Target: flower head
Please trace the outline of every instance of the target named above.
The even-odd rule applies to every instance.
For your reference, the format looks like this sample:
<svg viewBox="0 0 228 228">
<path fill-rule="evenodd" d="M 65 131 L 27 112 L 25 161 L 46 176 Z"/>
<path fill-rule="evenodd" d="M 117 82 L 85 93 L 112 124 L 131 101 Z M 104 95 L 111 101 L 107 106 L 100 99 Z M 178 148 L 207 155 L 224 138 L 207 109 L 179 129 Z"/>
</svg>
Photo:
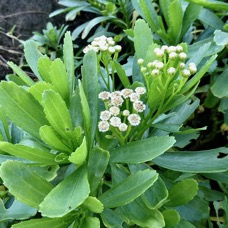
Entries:
<svg viewBox="0 0 228 228">
<path fill-rule="evenodd" d="M 132 126 L 136 126 L 140 124 L 141 118 L 138 114 L 131 114 L 128 116 L 128 120 L 129 122 Z"/>
<path fill-rule="evenodd" d="M 111 117 L 110 121 L 110 125 L 114 126 L 115 127 L 119 127 L 119 126 L 121 123 L 121 119 L 118 117 L 114 117 L 116 116 L 112 117 Z"/>
<path fill-rule="evenodd" d="M 109 130 L 109 126 L 110 126 L 108 122 L 106 121 L 100 121 L 98 124 L 98 128 L 100 132 L 107 132 Z"/>
</svg>

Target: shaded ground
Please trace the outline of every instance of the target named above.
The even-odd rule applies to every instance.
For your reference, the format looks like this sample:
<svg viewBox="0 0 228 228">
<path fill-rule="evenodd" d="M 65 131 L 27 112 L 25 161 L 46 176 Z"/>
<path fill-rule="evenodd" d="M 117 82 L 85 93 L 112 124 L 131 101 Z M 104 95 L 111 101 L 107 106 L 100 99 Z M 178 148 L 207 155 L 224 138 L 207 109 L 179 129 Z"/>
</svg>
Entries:
<svg viewBox="0 0 228 228">
<path fill-rule="evenodd" d="M 32 32 L 37 31 L 42 31 L 46 26 L 46 22 L 50 21 L 49 14 L 53 11 L 58 8 L 57 0 L 0 0 L 0 79 L 4 78 L 7 73 L 11 72 L 8 67 L 6 63 L 7 61 L 11 60 L 18 64 L 23 55 L 22 48 L 18 39 L 25 40 L 32 36 Z"/>
</svg>

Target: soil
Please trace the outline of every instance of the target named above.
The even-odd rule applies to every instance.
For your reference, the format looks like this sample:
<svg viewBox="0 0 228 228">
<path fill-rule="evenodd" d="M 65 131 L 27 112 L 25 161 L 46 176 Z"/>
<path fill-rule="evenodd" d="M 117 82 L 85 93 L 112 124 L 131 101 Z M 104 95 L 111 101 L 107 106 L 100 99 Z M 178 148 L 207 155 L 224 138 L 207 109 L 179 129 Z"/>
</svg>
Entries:
<svg viewBox="0 0 228 228">
<path fill-rule="evenodd" d="M 59 21 L 55 16 L 54 20 L 49 18 L 49 14 L 58 8 L 57 0 L 0 0 L 0 79 L 4 79 L 5 75 L 11 72 L 9 68 L 6 63 L 8 61 L 13 61 L 18 64 L 23 56 L 23 49 L 21 43 L 17 40 L 26 40 L 32 36 L 34 31 L 38 31 L 40 32 L 46 27 L 46 23 L 50 21 Z"/>
</svg>

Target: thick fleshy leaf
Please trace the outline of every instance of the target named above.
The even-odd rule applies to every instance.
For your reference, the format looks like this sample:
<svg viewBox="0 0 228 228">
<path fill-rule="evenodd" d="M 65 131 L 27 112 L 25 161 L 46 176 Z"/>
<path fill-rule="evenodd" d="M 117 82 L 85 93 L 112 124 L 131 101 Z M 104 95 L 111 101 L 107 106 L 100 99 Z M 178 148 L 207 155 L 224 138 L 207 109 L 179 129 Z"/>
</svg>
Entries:
<svg viewBox="0 0 228 228">
<path fill-rule="evenodd" d="M 40 57 L 38 61 L 38 70 L 40 75 L 43 80 L 44 81 L 48 83 L 51 83 L 51 78 L 49 73 L 51 64 L 52 64 L 52 61 L 46 56 L 42 56 L 44 57 Z"/>
<path fill-rule="evenodd" d="M 54 179 L 57 175 L 57 171 L 59 170 L 59 166 L 57 165 L 49 165 L 47 166 L 31 166 L 31 168 L 41 176 L 47 180 L 48 181 L 50 181 Z"/>
<path fill-rule="evenodd" d="M 61 59 L 55 59 L 51 64 L 49 73 L 52 83 L 53 87 L 54 85 L 54 90 L 62 96 L 63 100 L 67 103 L 69 103 L 69 95 L 70 95 L 68 79 L 66 69 L 64 64 Z"/>
<path fill-rule="evenodd" d="M 38 82 L 32 86 L 28 88 L 28 92 L 33 95 L 33 96 L 40 104 L 42 101 L 42 93 L 46 90 L 52 90 L 50 89 L 54 90 L 54 89 L 53 85 L 50 84 L 46 82 L 41 81 L 43 82 Z"/>
<path fill-rule="evenodd" d="M 8 64 L 20 78 L 23 82 L 29 86 L 33 85 L 35 83 L 24 71 L 12 62 L 8 62 Z"/>
<path fill-rule="evenodd" d="M 87 210 L 88 210 L 95 213 L 102 213 L 102 212 L 104 208 L 102 203 L 95 197 L 89 196 L 83 203 L 81 206 Z"/>
<path fill-rule="evenodd" d="M 103 176 L 109 161 L 109 152 L 98 147 L 94 147 L 90 152 L 88 164 L 88 174 L 91 192 L 93 193 L 97 188 L 100 184 L 101 180 Z M 94 162 L 95 161 L 97 162 Z"/>
<path fill-rule="evenodd" d="M 40 208 L 39 210 L 42 214 L 43 216 L 52 217 L 61 217 L 72 211 L 76 208 L 83 203 L 88 196 L 90 192 L 89 181 L 88 183 L 87 172 L 87 168 L 86 166 L 82 166 L 67 177 L 61 182 L 45 197 L 44 201 L 40 204 Z"/>
<path fill-rule="evenodd" d="M 45 228 L 51 228 L 49 227 L 58 228 L 69 227 L 71 224 L 75 219 L 75 214 L 71 214 L 61 218 L 44 218 L 32 219 L 27 221 L 23 221 L 19 223 L 12 225 L 12 228 L 36 228 L 40 227 Z"/>
<path fill-rule="evenodd" d="M 32 216 L 34 216 L 37 212 L 37 210 L 36 209 L 31 207 L 24 204 L 19 201 L 15 200 L 9 208 L 5 208 L 4 203 L 2 199 L 0 199 L 0 223 L 4 221 L 11 220 L 15 220 L 13 219 L 20 220 L 27 219 Z"/>
<path fill-rule="evenodd" d="M 96 217 L 85 217 L 85 218 L 80 226 L 80 228 L 100 228 L 100 220 Z"/>
<path fill-rule="evenodd" d="M 106 209 L 102 212 L 101 217 L 103 222 L 106 226 L 107 227 L 122 227 L 123 222 L 124 222 L 120 215 L 113 210 L 106 208 L 108 209 Z"/>
<path fill-rule="evenodd" d="M 77 165 L 78 166 L 82 165 L 85 161 L 87 157 L 88 152 L 86 138 L 84 137 L 81 145 L 77 148 L 75 152 L 71 153 L 71 154 L 68 159 L 71 162 Z"/>
<path fill-rule="evenodd" d="M 130 203 L 122 207 L 121 208 L 121 209 L 126 217 L 130 220 L 130 222 L 134 223 L 141 227 L 164 227 L 165 225 L 164 219 L 162 215 L 158 210 L 154 209 L 150 209 L 146 207 L 146 206 L 141 199 L 142 198 L 137 198 L 137 199 Z"/>
<path fill-rule="evenodd" d="M 70 32 L 66 32 L 64 39 L 63 51 L 63 55 L 64 63 L 66 68 L 68 81 L 70 93 L 71 95 L 73 94 L 75 78 L 74 71 L 74 60 L 73 45 L 71 36 Z"/>
<path fill-rule="evenodd" d="M 126 145 L 117 148 L 111 151 L 110 156 L 111 154 L 110 160 L 111 162 L 116 163 L 140 163 L 149 161 L 162 154 L 170 148 L 175 142 L 175 141 L 174 137 L 164 136 L 160 137 L 153 137 L 146 139 L 126 144 Z"/>
<path fill-rule="evenodd" d="M 223 73 L 220 74 L 217 78 L 214 84 L 212 85 L 211 90 L 213 94 L 217 97 L 221 98 L 226 97 L 228 97 L 228 87 L 227 83 L 223 83 L 226 82 L 228 79 L 228 67 L 226 67 L 223 72 Z"/>
<path fill-rule="evenodd" d="M 40 149 L 34 148 L 28 146 L 17 144 L 13 144 L 6 142 L 0 142 L 0 151 L 4 151 L 6 153 L 13 155 L 17 157 L 26 159 L 39 163 L 51 165 L 49 164 L 56 164 L 55 159 L 55 155 L 48 152 Z"/>
<path fill-rule="evenodd" d="M 162 167 L 173 170 L 178 171 L 184 172 L 199 173 L 210 173 L 223 172 L 228 170 L 227 164 L 228 162 L 228 156 L 219 157 L 220 154 L 224 154 L 224 155 L 228 154 L 228 149 L 223 147 L 220 148 L 200 151 L 192 151 L 190 152 L 186 151 L 178 152 L 166 153 L 154 159 L 153 160 L 154 163 Z"/>
<path fill-rule="evenodd" d="M 136 21 L 134 31 L 134 42 L 136 54 L 137 58 L 145 58 L 148 48 L 153 42 L 152 32 L 151 31 L 148 25 L 144 20 L 140 19 Z"/>
<path fill-rule="evenodd" d="M 215 34 L 214 38 L 214 42 L 215 41 L 217 45 L 227 45 L 228 43 L 228 33 L 226 32 L 222 32 L 221 30 L 217 30 L 213 33 Z"/>
<path fill-rule="evenodd" d="M 169 190 L 169 194 L 166 205 L 169 206 L 175 207 L 176 206 L 183 205 L 190 201 L 196 196 L 198 189 L 198 182 L 192 179 L 185 179 L 175 184 Z"/>
<path fill-rule="evenodd" d="M 158 176 L 158 175 L 155 171 L 147 169 L 148 170 L 139 171 L 131 175 L 117 185 L 108 190 L 103 194 L 99 197 L 99 199 L 103 204 L 105 208 L 112 208 L 124 205 L 132 201 L 143 193 L 157 180 Z"/>
<path fill-rule="evenodd" d="M 4 107 L 4 110 L 7 116 L 18 126 L 29 133 L 38 138 L 39 138 L 39 128 L 44 125 L 48 123 L 44 115 L 42 106 L 36 101 L 34 97 L 25 90 L 12 82 L 7 82 L 3 81 L 0 85 L 0 96 L 1 98 L 0 102 L 0 106 Z"/>
<path fill-rule="evenodd" d="M 82 84 L 83 90 L 87 99 L 90 111 L 91 121 L 91 141 L 93 141 L 97 127 L 98 113 L 98 108 L 97 110 L 98 104 L 98 78 L 97 61 L 97 57 L 95 52 L 93 51 L 88 51 L 90 52 L 86 53 L 83 59 L 82 74 Z"/>
<path fill-rule="evenodd" d="M 28 64 L 34 73 L 40 81 L 42 81 L 42 77 L 41 79 L 38 69 L 38 62 L 39 58 L 43 56 L 38 50 L 38 46 L 36 42 L 33 40 L 27 40 L 24 45 L 24 51 L 26 60 Z"/>
<path fill-rule="evenodd" d="M 167 209 L 163 211 L 162 210 L 162 214 L 164 218 L 165 222 L 165 224 L 167 228 L 170 227 L 170 228 L 173 227 L 178 224 L 180 220 L 180 216 L 178 212 L 175 210 L 171 209 Z"/>
<path fill-rule="evenodd" d="M 71 152 L 72 152 L 72 149 L 68 146 L 66 142 L 67 141 L 63 142 L 61 137 L 59 137 L 59 136 L 51 126 L 50 126 L 45 125 L 40 128 L 40 137 L 46 144 L 50 146 L 54 149 L 62 151 Z"/>
<path fill-rule="evenodd" d="M 48 193 L 52 190 L 53 186 L 45 179 L 30 168 L 29 166 L 17 161 L 5 161 L 1 166 L 0 170 L 4 185 L 8 188 L 9 192 L 16 197 L 19 201 L 23 202 L 23 203 L 35 208 L 39 208 L 39 205 L 43 200 Z"/>
<path fill-rule="evenodd" d="M 50 90 L 43 92 L 43 99 L 42 104 L 44 108 L 44 112 L 46 115 L 46 117 L 52 126 L 57 132 L 60 135 L 67 140 L 71 136 L 72 130 L 72 125 L 69 111 L 67 108 L 66 104 L 63 100 L 61 96 L 57 93 L 51 90 Z"/>
</svg>

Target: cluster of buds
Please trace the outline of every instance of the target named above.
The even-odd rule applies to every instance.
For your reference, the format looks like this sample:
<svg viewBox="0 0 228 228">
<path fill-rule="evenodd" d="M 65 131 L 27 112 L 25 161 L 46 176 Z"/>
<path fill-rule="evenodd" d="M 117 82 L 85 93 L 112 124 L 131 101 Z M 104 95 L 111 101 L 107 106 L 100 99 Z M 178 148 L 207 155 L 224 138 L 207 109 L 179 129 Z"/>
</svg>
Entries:
<svg viewBox="0 0 228 228">
<path fill-rule="evenodd" d="M 143 87 L 138 87 L 134 90 L 126 88 L 120 91 L 116 91 L 111 93 L 106 91 L 99 93 L 98 97 L 105 103 L 106 110 L 100 113 L 100 120 L 98 124 L 98 128 L 100 132 L 106 132 L 113 128 L 117 129 L 121 132 L 126 132 L 130 126 L 138 126 L 141 120 L 140 113 L 144 112 L 146 106 L 140 99 L 142 95 L 146 93 L 146 89 Z"/>
<path fill-rule="evenodd" d="M 187 54 L 184 51 L 182 46 L 181 45 L 175 46 L 168 46 L 164 45 L 160 48 L 155 48 L 154 51 L 155 55 L 157 59 L 153 61 L 146 64 L 146 67 L 143 59 L 138 59 L 138 64 L 140 65 L 140 69 L 144 76 L 149 76 L 151 75 L 155 77 L 162 75 L 162 73 L 172 76 L 176 74 L 178 70 L 180 74 L 180 75 L 184 77 L 189 77 L 194 74 L 196 73 L 197 69 L 195 64 L 193 63 L 189 63 L 187 67 L 185 63 L 185 62 L 187 58 Z"/>
<path fill-rule="evenodd" d="M 90 43 L 92 44 L 87 45 L 83 50 L 84 53 L 86 53 L 90 50 L 94 50 L 96 52 L 106 52 L 106 51 L 110 54 L 119 53 L 121 51 L 122 47 L 120 45 L 116 45 L 116 44 L 112 37 L 107 37 L 103 35 L 99 37 L 97 37 Z"/>
</svg>

